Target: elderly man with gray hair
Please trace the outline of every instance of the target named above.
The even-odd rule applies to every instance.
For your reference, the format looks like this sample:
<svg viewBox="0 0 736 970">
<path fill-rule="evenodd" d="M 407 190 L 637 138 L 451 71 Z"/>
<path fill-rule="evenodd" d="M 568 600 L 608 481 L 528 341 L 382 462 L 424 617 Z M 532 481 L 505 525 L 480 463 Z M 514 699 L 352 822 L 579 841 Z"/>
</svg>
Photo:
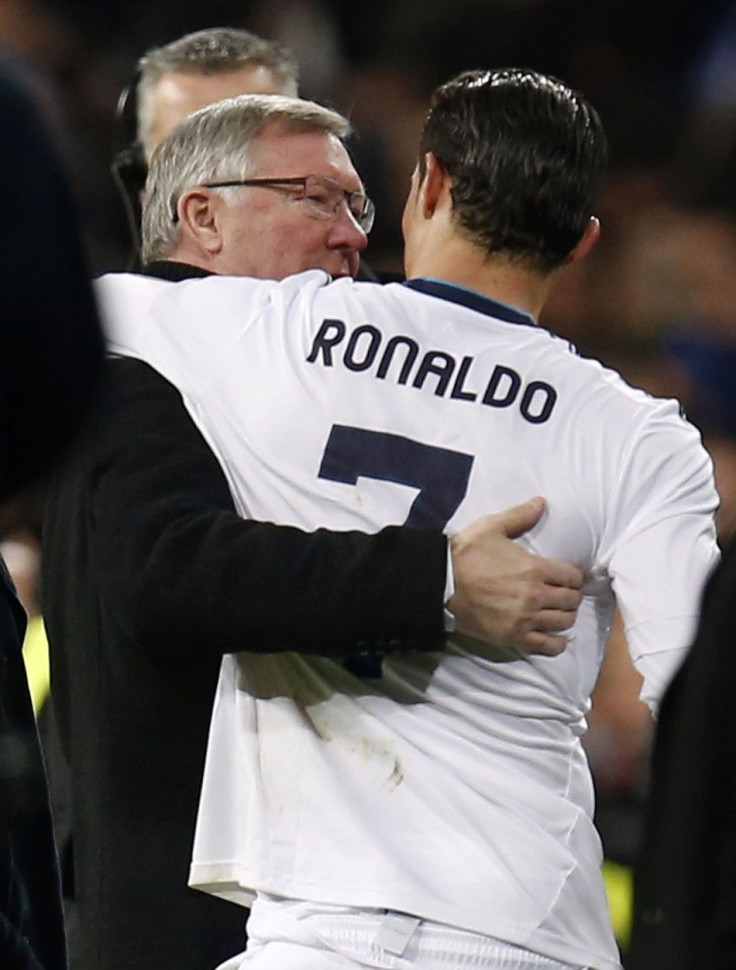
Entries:
<svg viewBox="0 0 736 970">
<path fill-rule="evenodd" d="M 173 132 L 156 157 L 145 195 L 142 254 L 145 264 L 172 258 L 221 275 L 243 275 L 275 279 L 310 268 L 322 268 L 333 276 L 355 275 L 373 220 L 374 208 L 342 142 L 349 132 L 349 124 L 340 114 L 311 102 L 282 98 L 245 96 L 221 102 L 194 116 Z"/>
</svg>

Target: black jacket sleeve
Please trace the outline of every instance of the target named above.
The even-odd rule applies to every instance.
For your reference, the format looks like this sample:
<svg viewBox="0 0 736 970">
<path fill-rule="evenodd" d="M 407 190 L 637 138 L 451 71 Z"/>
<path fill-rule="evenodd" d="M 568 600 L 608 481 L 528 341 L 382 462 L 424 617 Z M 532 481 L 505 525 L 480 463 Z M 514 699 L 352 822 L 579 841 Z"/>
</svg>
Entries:
<svg viewBox="0 0 736 970">
<path fill-rule="evenodd" d="M 243 520 L 236 514 L 223 472 L 185 409 L 178 391 L 140 360 L 113 360 L 108 393 L 93 435 L 51 494 L 44 535 L 45 590 L 55 581 L 52 572 L 62 567 L 65 556 L 88 557 L 98 585 L 100 602 L 131 639 L 191 654 L 248 650 L 268 652 L 292 649 L 343 657 L 370 644 L 380 650 L 440 648 L 443 641 L 443 601 L 446 566 L 446 539 L 438 532 L 390 527 L 373 536 L 355 532 L 333 533 L 321 529 L 310 534 L 294 528 Z M 85 549 L 73 548 L 83 534 Z M 77 519 L 83 508 L 86 521 Z"/>
</svg>

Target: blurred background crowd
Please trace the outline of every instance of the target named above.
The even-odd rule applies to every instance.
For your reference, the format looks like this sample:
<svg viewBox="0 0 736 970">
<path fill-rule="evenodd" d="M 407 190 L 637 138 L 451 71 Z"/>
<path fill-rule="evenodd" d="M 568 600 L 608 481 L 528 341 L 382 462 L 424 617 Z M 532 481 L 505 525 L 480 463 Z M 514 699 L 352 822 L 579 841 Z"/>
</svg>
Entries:
<svg viewBox="0 0 736 970">
<path fill-rule="evenodd" d="M 110 173 L 110 159 L 126 140 L 115 121 L 116 105 L 142 52 L 196 29 L 223 25 L 243 27 L 292 47 L 299 61 L 302 94 L 333 105 L 350 116 L 355 125 L 354 156 L 378 213 L 367 256 L 376 271 L 401 271 L 400 214 L 429 92 L 437 84 L 466 67 L 528 66 L 555 75 L 583 91 L 600 112 L 610 138 L 611 172 L 599 207 L 603 237 L 590 258 L 568 271 L 545 311 L 542 323 L 572 341 L 581 353 L 617 367 L 630 382 L 660 396 L 677 396 L 713 456 L 720 495 L 719 530 L 724 541 L 736 527 L 736 2 L 713 0 L 464 0 L 429 3 L 423 0 L 199 0 L 4 0 L 0 5 L 0 58 L 22 73 L 36 94 L 65 157 L 81 210 L 88 261 L 94 274 L 128 267 L 131 249 L 124 211 Z M 628 660 L 620 631 L 615 628 L 592 714 L 587 744 L 599 792 L 599 820 L 610 859 L 627 862 L 636 843 L 650 729 L 647 710 L 635 700 L 639 681 Z M 6 534 L 5 551 L 17 577 L 31 579 L 24 599 L 33 614 L 34 540 L 24 533 Z"/>
</svg>

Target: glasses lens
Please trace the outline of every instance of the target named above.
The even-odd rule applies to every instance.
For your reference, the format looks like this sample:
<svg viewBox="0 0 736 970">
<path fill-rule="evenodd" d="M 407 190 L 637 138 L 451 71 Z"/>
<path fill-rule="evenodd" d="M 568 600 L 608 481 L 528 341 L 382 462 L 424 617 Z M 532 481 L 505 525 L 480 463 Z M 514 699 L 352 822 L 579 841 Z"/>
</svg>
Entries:
<svg viewBox="0 0 736 970">
<path fill-rule="evenodd" d="M 372 202 L 360 191 L 349 193 L 337 182 L 329 178 L 311 175 L 305 178 L 303 192 L 298 197 L 305 200 L 317 215 L 323 218 L 333 218 L 338 212 L 342 203 L 346 202 L 351 215 L 361 228 L 367 233 L 373 225 L 375 210 Z"/>
<path fill-rule="evenodd" d="M 328 180 L 315 176 L 308 176 L 304 182 L 303 194 L 301 197 L 307 200 L 319 214 L 328 217 L 332 216 L 338 209 L 343 194 L 339 185 Z"/>
<path fill-rule="evenodd" d="M 375 215 L 375 206 L 371 199 L 361 193 L 356 201 L 360 204 L 351 205 L 351 210 L 356 220 L 366 234 L 370 232 L 373 226 Z"/>
</svg>

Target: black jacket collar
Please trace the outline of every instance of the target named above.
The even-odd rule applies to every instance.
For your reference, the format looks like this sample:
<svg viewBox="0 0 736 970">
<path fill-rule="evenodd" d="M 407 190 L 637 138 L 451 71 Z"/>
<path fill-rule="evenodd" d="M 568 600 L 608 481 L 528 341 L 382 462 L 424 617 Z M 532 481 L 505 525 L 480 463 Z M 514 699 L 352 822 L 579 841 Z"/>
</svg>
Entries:
<svg viewBox="0 0 736 970">
<path fill-rule="evenodd" d="M 144 275 L 175 282 L 195 278 L 201 278 L 213 275 L 210 271 L 184 263 L 166 260 L 152 262 L 142 268 L 141 273 Z"/>
</svg>

